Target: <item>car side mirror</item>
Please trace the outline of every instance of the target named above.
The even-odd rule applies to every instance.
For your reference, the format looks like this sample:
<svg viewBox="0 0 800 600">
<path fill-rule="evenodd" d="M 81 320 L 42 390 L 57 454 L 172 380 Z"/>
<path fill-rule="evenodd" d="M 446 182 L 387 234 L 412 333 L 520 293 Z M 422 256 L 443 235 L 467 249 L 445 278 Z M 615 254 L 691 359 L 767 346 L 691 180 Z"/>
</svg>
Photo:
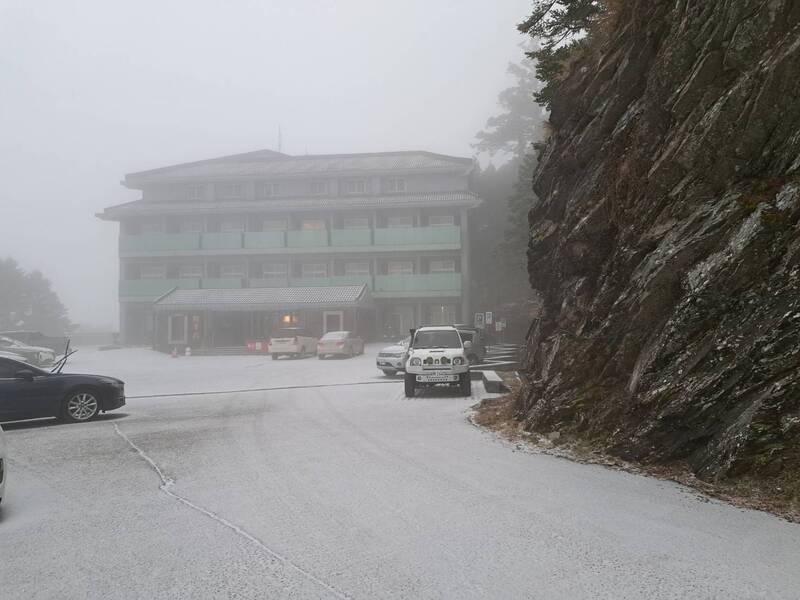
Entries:
<svg viewBox="0 0 800 600">
<path fill-rule="evenodd" d="M 31 382 L 34 378 L 34 372 L 26 369 L 27 370 L 21 370 L 16 372 L 16 378 L 22 380 Z"/>
<path fill-rule="evenodd" d="M 463 344 L 464 349 L 471 349 L 473 345 L 471 341 L 467 340 L 468 341 L 464 341 Z"/>
</svg>

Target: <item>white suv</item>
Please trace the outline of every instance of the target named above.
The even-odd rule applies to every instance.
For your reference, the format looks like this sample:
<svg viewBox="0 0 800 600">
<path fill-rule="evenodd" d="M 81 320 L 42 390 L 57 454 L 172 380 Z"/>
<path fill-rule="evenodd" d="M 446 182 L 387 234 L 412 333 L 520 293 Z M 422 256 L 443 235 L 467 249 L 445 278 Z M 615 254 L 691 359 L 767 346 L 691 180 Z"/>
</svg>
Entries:
<svg viewBox="0 0 800 600">
<path fill-rule="evenodd" d="M 471 396 L 470 366 L 467 357 L 471 342 L 463 342 L 457 329 L 451 326 L 423 327 L 416 330 L 412 336 L 405 369 L 405 396 L 414 397 L 417 388 L 441 384 L 458 387 L 463 396 Z"/>
</svg>

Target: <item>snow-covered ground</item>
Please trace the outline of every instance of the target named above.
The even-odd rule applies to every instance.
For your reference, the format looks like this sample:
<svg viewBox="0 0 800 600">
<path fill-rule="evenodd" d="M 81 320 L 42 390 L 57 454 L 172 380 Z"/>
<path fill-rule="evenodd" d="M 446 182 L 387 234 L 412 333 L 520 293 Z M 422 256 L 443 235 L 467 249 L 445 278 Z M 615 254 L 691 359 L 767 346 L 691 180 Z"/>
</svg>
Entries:
<svg viewBox="0 0 800 600">
<path fill-rule="evenodd" d="M 11 458 L 8 493 L 0 514 L 0 598 L 499 598 L 783 598 L 796 600 L 800 586 L 800 527 L 767 515 L 704 500 L 675 484 L 522 451 L 469 424 L 465 416 L 481 390 L 468 400 L 438 392 L 407 400 L 399 381 L 361 386 L 386 379 L 374 368 L 375 346 L 354 360 L 271 361 L 262 357 L 203 357 L 174 359 L 145 350 L 81 351 L 69 370 L 105 373 L 125 379 L 131 399 L 126 407 L 87 424 L 67 425 L 43 422 L 11 426 L 6 435 Z M 257 388 L 271 391 L 184 396 L 135 397 L 193 391 Z M 308 387 L 327 383 L 352 384 L 332 387 Z"/>
<path fill-rule="evenodd" d="M 333 359 L 319 360 L 315 357 L 300 359 L 281 358 L 276 361 L 265 355 L 231 356 L 181 356 L 177 358 L 144 348 L 136 348 L 102 351 L 92 347 L 80 348 L 69 360 L 64 372 L 103 374 L 119 378 L 126 382 L 126 395 L 131 396 L 193 392 L 222 391 L 295 385 L 334 384 L 367 381 L 383 381 L 387 379 L 375 366 L 375 357 L 384 344 L 366 345 L 365 354 L 349 359 Z"/>
</svg>

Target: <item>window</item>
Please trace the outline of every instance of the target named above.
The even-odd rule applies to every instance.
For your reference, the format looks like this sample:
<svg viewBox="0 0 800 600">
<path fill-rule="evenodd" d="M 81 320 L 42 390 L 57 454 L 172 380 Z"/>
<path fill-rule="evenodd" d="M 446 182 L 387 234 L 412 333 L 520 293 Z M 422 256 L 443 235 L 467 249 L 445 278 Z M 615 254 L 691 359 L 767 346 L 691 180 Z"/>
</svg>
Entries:
<svg viewBox="0 0 800 600">
<path fill-rule="evenodd" d="M 453 215 L 431 215 L 428 219 L 428 223 L 430 227 L 452 226 L 456 223 Z"/>
<path fill-rule="evenodd" d="M 263 231 L 283 231 L 287 230 L 287 219 L 268 219 L 263 221 L 262 225 Z"/>
<path fill-rule="evenodd" d="M 345 275 L 350 276 L 370 276 L 370 264 L 367 262 L 347 262 L 344 267 Z"/>
<path fill-rule="evenodd" d="M 140 279 L 164 279 L 166 275 L 166 270 L 165 265 L 140 265 Z"/>
<path fill-rule="evenodd" d="M 258 191 L 260 197 L 272 197 L 280 195 L 280 184 L 273 182 L 263 182 L 259 184 Z"/>
<path fill-rule="evenodd" d="M 342 182 L 342 194 L 352 195 L 365 194 L 368 192 L 368 181 L 365 179 L 347 179 Z"/>
<path fill-rule="evenodd" d="M 391 177 L 385 180 L 385 191 L 389 193 L 400 193 L 406 191 L 406 180 L 402 178 Z"/>
<path fill-rule="evenodd" d="M 160 221 L 146 221 L 141 223 L 141 233 L 145 234 L 150 233 L 164 233 L 164 224 Z"/>
<path fill-rule="evenodd" d="M 180 265 L 178 271 L 179 278 L 202 278 L 204 269 L 202 265 Z"/>
<path fill-rule="evenodd" d="M 187 199 L 191 201 L 198 201 L 203 200 L 204 194 L 204 189 L 202 185 L 192 185 L 187 188 Z"/>
<path fill-rule="evenodd" d="M 369 217 L 347 217 L 343 219 L 343 223 L 344 229 L 369 229 Z"/>
<path fill-rule="evenodd" d="M 322 219 L 303 219 L 301 225 L 301 230 L 325 230 L 327 227 L 327 222 Z"/>
<path fill-rule="evenodd" d="M 429 273 L 455 273 L 455 259 L 442 259 L 440 260 L 431 260 L 429 264 Z"/>
<path fill-rule="evenodd" d="M 304 278 L 324 278 L 328 276 L 328 265 L 325 263 L 303 263 L 301 269 L 303 279 Z"/>
<path fill-rule="evenodd" d="M 222 278 L 244 278 L 246 275 L 245 270 L 246 272 L 245 266 L 241 264 L 223 264 L 220 268 L 220 274 Z"/>
<path fill-rule="evenodd" d="M 244 219 L 225 219 L 221 221 L 220 227 L 220 231 L 224 233 L 241 233 L 245 231 L 245 223 Z"/>
<path fill-rule="evenodd" d="M 263 277 L 266 279 L 278 279 L 283 280 L 287 278 L 288 271 L 288 267 L 286 263 L 264 263 L 262 271 Z"/>
<path fill-rule="evenodd" d="M 238 199 L 244 197 L 244 189 L 242 184 L 238 183 L 226 183 L 224 184 L 219 184 L 217 188 L 217 192 L 220 198 L 225 199 Z"/>
<path fill-rule="evenodd" d="M 200 233 L 204 231 L 203 222 L 200 220 L 191 220 L 189 221 L 181 221 L 179 224 L 179 233 Z"/>
<path fill-rule="evenodd" d="M 323 195 L 327 194 L 328 190 L 328 186 L 326 181 L 312 181 L 309 185 L 309 192 L 313 195 Z"/>
<path fill-rule="evenodd" d="M 414 265 L 412 261 L 390 261 L 387 265 L 387 271 L 389 275 L 409 275 L 413 274 L 414 270 Z"/>
<path fill-rule="evenodd" d="M 403 215 L 401 216 L 391 216 L 387 217 L 387 228 L 409 228 L 413 227 L 413 216 L 409 215 Z"/>
</svg>

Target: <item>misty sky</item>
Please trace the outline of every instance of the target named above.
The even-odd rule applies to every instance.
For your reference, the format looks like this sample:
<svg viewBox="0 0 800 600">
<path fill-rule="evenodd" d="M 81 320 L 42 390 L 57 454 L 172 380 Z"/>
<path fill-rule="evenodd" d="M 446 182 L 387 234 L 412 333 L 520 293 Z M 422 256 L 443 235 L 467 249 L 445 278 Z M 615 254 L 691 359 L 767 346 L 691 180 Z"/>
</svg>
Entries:
<svg viewBox="0 0 800 600">
<path fill-rule="evenodd" d="M 117 224 L 100 221 L 93 215 L 106 206 L 137 199 L 139 194 L 118 184 L 126 172 L 276 146 L 278 123 L 283 129 L 283 151 L 296 154 L 422 149 L 470 157 L 475 133 L 496 110 L 496 94 L 510 83 L 505 65 L 521 59 L 522 36 L 514 29 L 530 9 L 531 0 L 227 0 L 133 0 L 0 0 L 0 257 L 14 256 L 25 269 L 39 268 L 53 283 L 75 322 L 117 328 Z"/>
</svg>

